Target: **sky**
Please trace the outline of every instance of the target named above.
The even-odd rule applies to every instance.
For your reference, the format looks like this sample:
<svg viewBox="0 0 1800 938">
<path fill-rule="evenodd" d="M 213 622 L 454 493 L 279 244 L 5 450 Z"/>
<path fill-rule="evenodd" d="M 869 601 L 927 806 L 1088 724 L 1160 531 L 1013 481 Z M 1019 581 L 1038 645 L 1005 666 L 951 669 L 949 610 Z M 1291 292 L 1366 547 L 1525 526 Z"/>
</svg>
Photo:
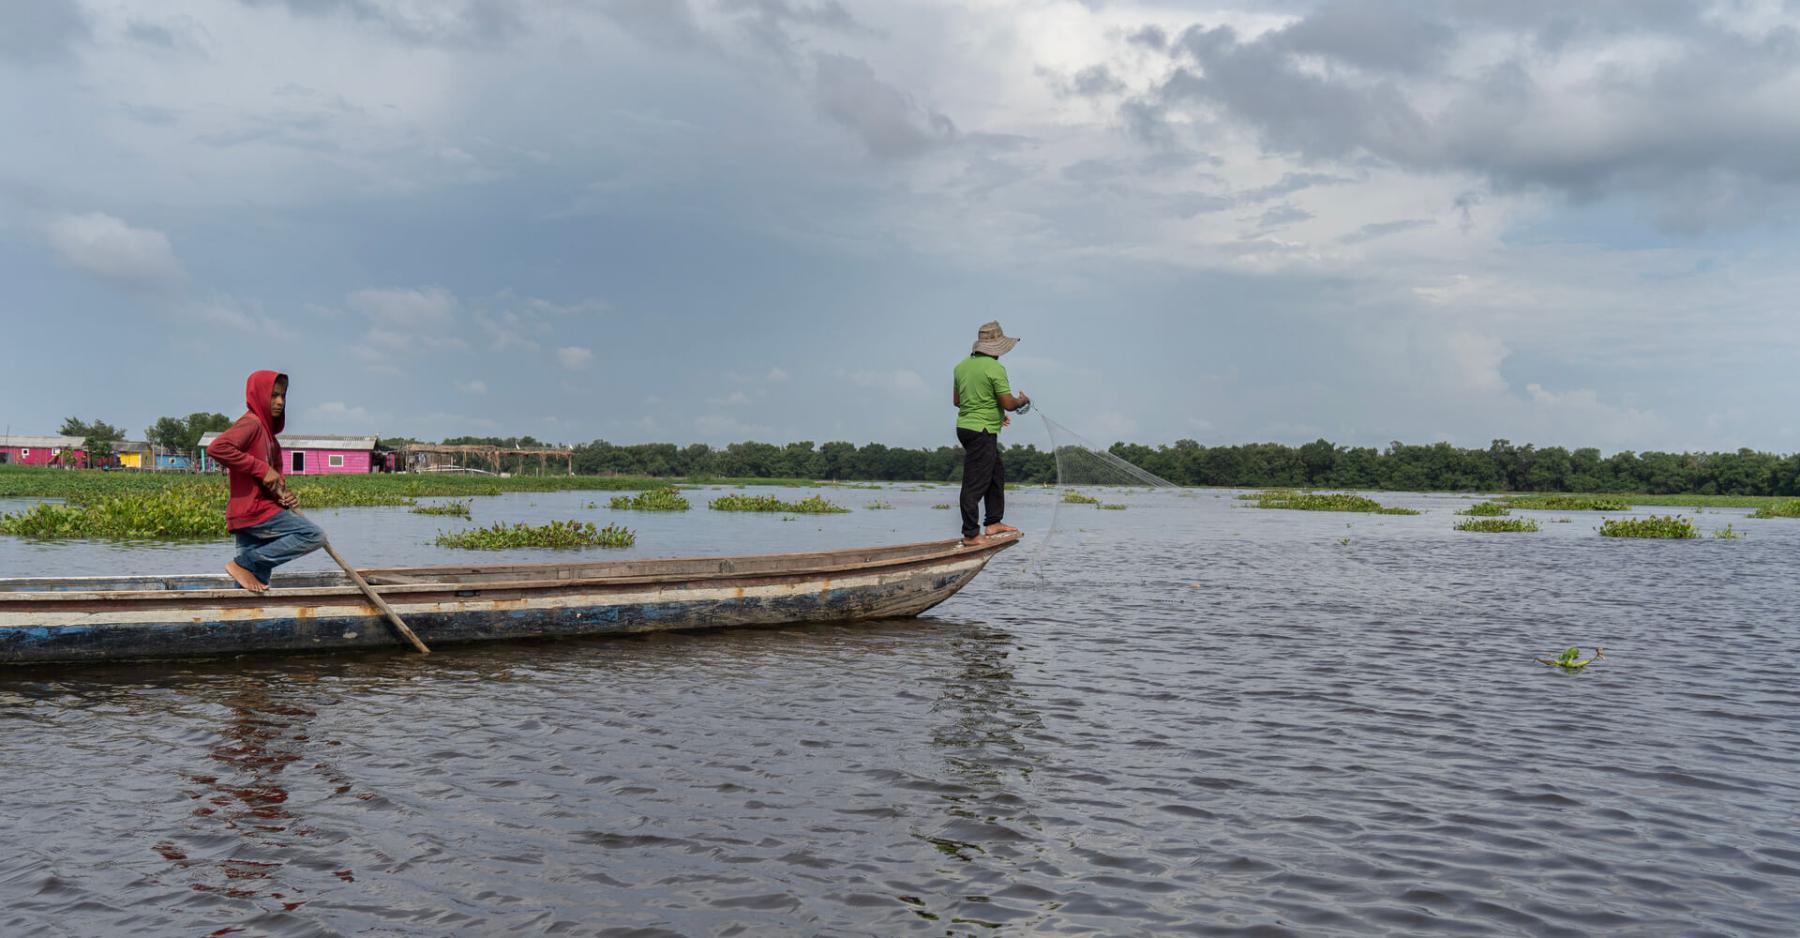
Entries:
<svg viewBox="0 0 1800 938">
<path fill-rule="evenodd" d="M 1800 450 L 1800 315 L 1800 3 L 1794 0 L 1110 2 L 1095 0 L 8 0 L 0 14 L 0 419 L 14 433 L 52 433 L 70 415 L 122 425 L 136 438 L 157 416 L 242 411 L 243 376 L 261 367 L 291 374 L 289 432 L 399 436 L 524 435 L 565 443 L 853 441 L 932 447 L 954 443 L 949 373 L 987 319 L 1024 340 L 1003 362 L 1044 413 L 1092 441 L 1243 443 L 1523 442 L 1620 450 Z M 1029 416 L 1007 433 L 1009 443 L 1049 442 Z"/>
</svg>

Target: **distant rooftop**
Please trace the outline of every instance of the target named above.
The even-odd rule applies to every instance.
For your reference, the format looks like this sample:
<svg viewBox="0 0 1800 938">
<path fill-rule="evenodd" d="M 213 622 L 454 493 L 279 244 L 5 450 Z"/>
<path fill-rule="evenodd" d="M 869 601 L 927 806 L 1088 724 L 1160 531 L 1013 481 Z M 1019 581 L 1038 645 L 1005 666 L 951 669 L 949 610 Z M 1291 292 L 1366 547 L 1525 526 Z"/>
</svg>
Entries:
<svg viewBox="0 0 1800 938">
<path fill-rule="evenodd" d="M 14 434 L 0 434 L 0 447 L 59 449 L 81 449 L 85 440 L 81 437 L 57 435 L 53 436 Z"/>
<path fill-rule="evenodd" d="M 378 444 L 380 438 L 374 435 L 358 436 L 326 435 L 284 435 L 278 438 L 284 450 L 320 450 L 373 451 Z M 216 439 L 221 433 L 209 432 L 200 437 L 199 445 L 203 448 Z"/>
</svg>

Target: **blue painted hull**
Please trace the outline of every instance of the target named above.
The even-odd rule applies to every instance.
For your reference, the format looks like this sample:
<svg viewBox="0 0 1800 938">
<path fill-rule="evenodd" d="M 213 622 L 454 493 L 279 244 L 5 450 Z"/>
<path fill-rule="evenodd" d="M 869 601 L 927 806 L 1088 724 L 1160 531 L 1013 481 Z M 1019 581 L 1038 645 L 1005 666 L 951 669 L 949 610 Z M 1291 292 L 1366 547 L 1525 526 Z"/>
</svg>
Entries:
<svg viewBox="0 0 1800 938">
<path fill-rule="evenodd" d="M 992 556 L 1010 543 L 990 549 L 901 555 L 852 565 L 826 564 L 783 572 L 767 558 L 723 559 L 719 566 L 732 572 L 710 576 L 578 576 L 550 579 L 532 568 L 509 568 L 506 576 L 478 581 L 450 572 L 430 581 L 431 567 L 408 571 L 411 583 L 379 586 L 383 597 L 428 645 L 530 638 L 617 635 L 670 629 L 698 629 L 913 616 L 949 598 L 976 576 Z M 162 589 L 71 590 L 83 581 L 0 581 L 0 663 L 22 664 L 200 656 L 266 652 L 402 647 L 391 628 L 361 595 L 317 575 L 294 582 L 327 584 L 275 590 L 259 595 L 223 588 L 211 577 L 164 578 Z M 752 560 L 777 569 L 735 572 Z M 131 578 L 124 586 L 143 587 L 150 578 Z"/>
</svg>

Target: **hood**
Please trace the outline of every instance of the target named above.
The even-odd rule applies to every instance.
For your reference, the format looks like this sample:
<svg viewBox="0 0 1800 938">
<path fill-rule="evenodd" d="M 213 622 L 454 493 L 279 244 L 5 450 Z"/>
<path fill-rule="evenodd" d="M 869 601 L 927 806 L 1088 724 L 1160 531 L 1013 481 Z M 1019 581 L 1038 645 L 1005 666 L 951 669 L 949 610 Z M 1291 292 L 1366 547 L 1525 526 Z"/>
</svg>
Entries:
<svg viewBox="0 0 1800 938">
<path fill-rule="evenodd" d="M 270 397 L 276 380 L 286 378 L 286 374 L 265 370 L 251 373 L 246 383 L 246 406 L 251 413 L 255 414 L 272 435 L 278 435 L 282 432 L 285 422 L 285 410 L 282 418 L 273 418 L 270 413 Z"/>
</svg>

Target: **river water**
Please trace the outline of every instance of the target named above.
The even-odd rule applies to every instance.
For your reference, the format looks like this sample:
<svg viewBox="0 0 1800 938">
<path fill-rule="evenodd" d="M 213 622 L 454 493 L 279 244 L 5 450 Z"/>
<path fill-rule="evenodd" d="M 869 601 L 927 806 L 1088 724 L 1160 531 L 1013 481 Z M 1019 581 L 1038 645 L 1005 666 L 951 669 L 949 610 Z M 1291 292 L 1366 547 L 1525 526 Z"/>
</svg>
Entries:
<svg viewBox="0 0 1800 938">
<path fill-rule="evenodd" d="M 1731 523 L 1746 539 L 1658 542 L 1600 539 L 1592 515 L 1546 512 L 1538 535 L 1454 533 L 1455 496 L 1384 496 L 1427 513 L 1415 517 L 1260 511 L 1219 492 L 1107 493 L 1127 511 L 1062 506 L 1050 550 L 1036 558 L 1054 501 L 1036 491 L 1013 494 L 1010 517 L 1028 536 L 958 596 L 917 620 L 440 649 L 427 659 L 396 652 L 0 672 L 0 935 L 30 935 L 1470 935 L 1782 935 L 1800 923 L 1800 591 L 1792 574 L 1800 524 L 1712 509 L 1695 517 L 1708 532 Z M 955 534 L 950 488 L 826 491 L 858 511 L 843 516 L 629 515 L 639 546 L 604 556 L 754 553 L 922 540 Z M 227 549 L 33 545 L 0 537 L 0 570 L 11 575 L 212 570 Z M 379 508 L 316 512 L 345 554 L 369 566 L 449 559 L 429 537 L 463 522 Z M 475 520 L 616 519 L 597 492 L 477 499 Z M 1532 662 L 1572 644 L 1608 657 L 1568 675 Z"/>
</svg>

